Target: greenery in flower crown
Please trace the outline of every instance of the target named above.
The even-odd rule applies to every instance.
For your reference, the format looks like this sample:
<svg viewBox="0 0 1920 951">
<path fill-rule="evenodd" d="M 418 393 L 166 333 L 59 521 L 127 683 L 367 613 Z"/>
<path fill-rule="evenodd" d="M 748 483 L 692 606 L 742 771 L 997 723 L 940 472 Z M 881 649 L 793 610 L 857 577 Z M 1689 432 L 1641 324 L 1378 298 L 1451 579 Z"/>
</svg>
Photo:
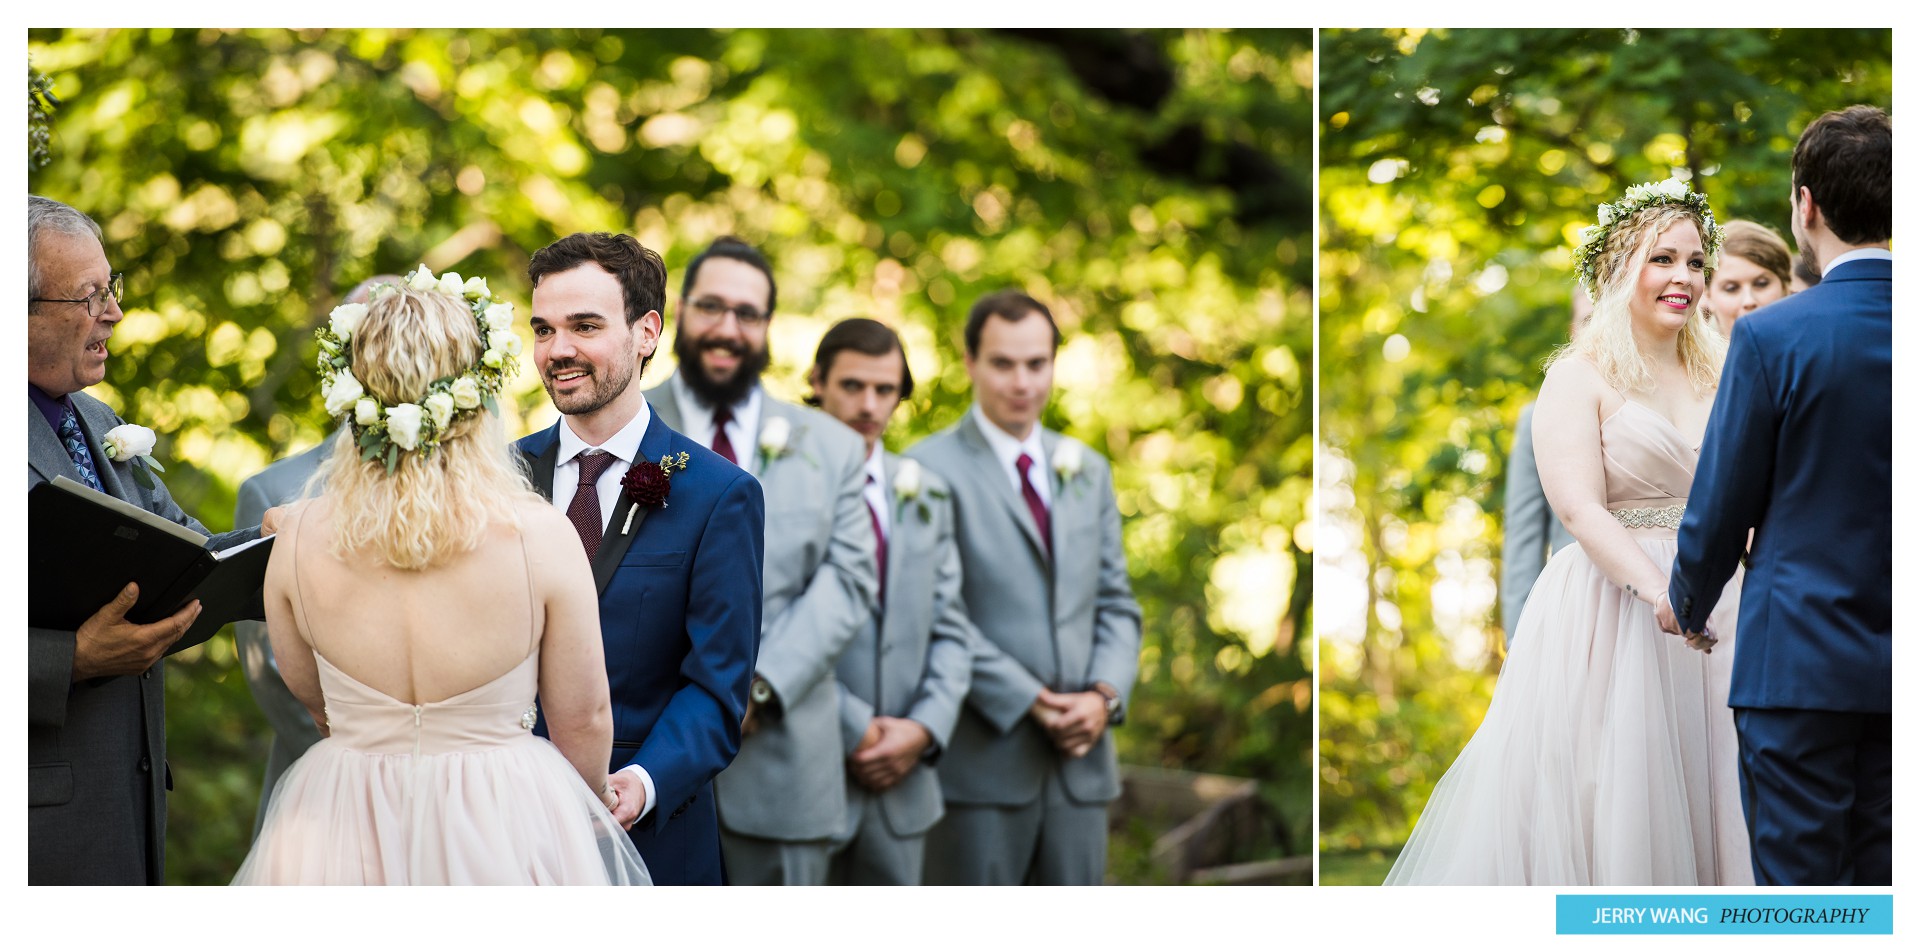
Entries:
<svg viewBox="0 0 1920 951">
<path fill-rule="evenodd" d="M 1699 212 L 1705 225 L 1703 239 L 1707 269 L 1717 268 L 1717 259 L 1723 236 L 1704 195 L 1691 190 L 1684 180 L 1673 178 L 1659 183 L 1643 183 L 1629 187 L 1623 197 L 1614 203 L 1602 203 L 1597 210 L 1598 224 L 1581 229 L 1574 259 L 1575 272 L 1590 301 L 1597 300 L 1598 292 L 1597 265 L 1599 257 L 1615 227 L 1638 212 L 1658 204 L 1676 204 Z"/>
<path fill-rule="evenodd" d="M 353 338 L 369 308 L 364 304 L 342 304 L 331 312 L 329 323 L 317 330 L 321 391 L 327 412 L 351 426 L 364 461 L 382 461 L 390 474 L 396 469 L 401 453 L 415 451 L 430 457 L 453 422 L 479 411 L 497 412 L 495 398 L 516 369 L 523 342 L 512 332 L 513 304 L 494 300 L 484 278 L 463 279 L 453 271 L 437 277 L 423 264 L 403 280 L 407 287 L 418 292 L 447 294 L 461 301 L 474 315 L 484 346 L 479 361 L 455 374 L 431 382 L 417 400 L 388 406 L 367 392 L 351 372 Z M 372 287 L 370 298 L 375 301 L 400 289 L 390 282 Z"/>
</svg>

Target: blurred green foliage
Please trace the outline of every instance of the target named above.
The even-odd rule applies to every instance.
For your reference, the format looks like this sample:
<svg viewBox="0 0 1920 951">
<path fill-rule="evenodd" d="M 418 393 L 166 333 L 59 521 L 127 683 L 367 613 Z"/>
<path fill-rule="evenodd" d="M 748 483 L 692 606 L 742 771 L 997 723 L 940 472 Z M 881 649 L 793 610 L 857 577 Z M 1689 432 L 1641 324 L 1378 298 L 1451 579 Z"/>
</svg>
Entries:
<svg viewBox="0 0 1920 951">
<path fill-rule="evenodd" d="M 1503 645 L 1495 591 L 1509 430 L 1539 383 L 1545 358 L 1568 336 L 1571 239 L 1630 184 L 1683 175 L 1708 196 L 1720 220 L 1753 218 L 1787 235 L 1791 150 L 1803 125 L 1824 112 L 1860 102 L 1891 108 L 1891 33 L 1884 30 L 1711 30 L 1326 31 L 1321 35 L 1321 434 L 1318 614 L 1322 651 L 1320 733 L 1321 847 L 1329 851 L 1400 845 L 1439 777 L 1478 724 L 1491 695 Z"/>
<path fill-rule="evenodd" d="M 1302 526 L 1311 488 L 1311 41 L 1307 31 L 360 31 L 30 31 L 28 52 L 64 102 L 53 124 L 52 163 L 31 173 L 30 189 L 93 213 L 106 230 L 109 260 L 128 273 L 129 301 L 100 398 L 157 431 L 172 493 L 214 529 L 226 528 L 239 482 L 272 460 L 319 441 L 328 425 L 318 405 L 310 330 L 357 280 L 418 265 L 481 276 L 524 309 L 530 252 L 573 230 L 625 230 L 663 253 L 673 273 L 714 236 L 735 232 L 767 250 L 782 286 L 768 387 L 795 398 L 819 334 L 841 317 L 874 316 L 900 329 L 921 386 L 888 437 L 897 449 L 955 420 L 969 403 L 958 332 L 973 297 L 1014 283 L 1051 302 L 1067 336 L 1047 421 L 1113 457 L 1128 558 L 1146 617 L 1141 679 L 1121 741 L 1126 762 L 1258 777 L 1292 829 L 1310 827 L 1310 534 Z M 224 882 L 243 856 L 267 740 L 227 639 L 173 661 L 168 726 L 176 779 L 169 833 L 170 880 Z M 502 406 L 515 433 L 547 425 L 554 417 L 530 367 Z"/>
</svg>

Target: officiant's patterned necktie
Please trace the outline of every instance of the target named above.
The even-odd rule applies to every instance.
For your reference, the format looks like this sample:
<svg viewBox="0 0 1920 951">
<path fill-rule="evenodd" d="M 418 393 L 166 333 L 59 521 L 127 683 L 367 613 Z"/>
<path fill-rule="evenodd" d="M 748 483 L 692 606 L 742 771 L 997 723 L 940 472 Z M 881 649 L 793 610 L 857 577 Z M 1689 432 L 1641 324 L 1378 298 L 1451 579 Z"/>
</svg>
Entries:
<svg viewBox="0 0 1920 951">
<path fill-rule="evenodd" d="M 1049 512 L 1029 478 L 1030 471 L 1034 464 L 1033 458 L 1028 454 L 1023 452 L 1015 462 L 1020 478 L 1023 496 L 1046 548 L 1050 560 L 1053 554 Z"/>
<path fill-rule="evenodd" d="M 83 482 L 90 488 L 104 492 L 104 488 L 98 477 L 87 443 L 78 423 L 77 414 L 69 402 L 63 406 L 64 412 L 57 431 L 71 459 L 81 474 Z"/>
<path fill-rule="evenodd" d="M 735 419 L 729 406 L 723 405 L 716 407 L 713 418 L 715 427 L 715 434 L 711 446 L 713 451 L 735 465 L 740 465 L 725 427 Z"/>
<path fill-rule="evenodd" d="M 575 458 L 579 467 L 579 483 L 566 514 L 579 535 L 590 562 L 594 559 L 600 546 L 604 529 L 604 522 L 598 498 L 597 481 L 616 458 L 612 453 L 585 449 Z"/>
</svg>

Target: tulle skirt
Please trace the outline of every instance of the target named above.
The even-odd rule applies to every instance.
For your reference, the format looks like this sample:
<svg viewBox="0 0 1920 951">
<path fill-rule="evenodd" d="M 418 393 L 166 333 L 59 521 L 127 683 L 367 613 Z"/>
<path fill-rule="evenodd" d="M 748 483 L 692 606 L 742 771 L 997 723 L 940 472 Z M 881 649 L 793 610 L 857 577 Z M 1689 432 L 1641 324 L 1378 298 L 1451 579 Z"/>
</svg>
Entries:
<svg viewBox="0 0 1920 951">
<path fill-rule="evenodd" d="M 1555 554 L 1533 586 L 1483 724 L 1438 784 L 1385 884 L 1711 885 L 1753 883 L 1738 781 L 1738 749 L 1728 697 L 1740 579 L 1737 574 L 1711 616 L 1710 627 L 1720 641 L 1709 655 L 1658 629 L 1653 610 L 1607 580 L 1576 543 Z M 1669 570 L 1677 548 L 1671 535 L 1635 535 L 1655 564 Z"/>
<path fill-rule="evenodd" d="M 543 739 L 524 733 L 510 742 L 465 751 L 417 754 L 361 752 L 328 738 L 315 745 L 282 776 L 269 805 L 262 830 L 233 884 L 650 884 L 649 874 L 625 832 L 554 746 Z"/>
</svg>

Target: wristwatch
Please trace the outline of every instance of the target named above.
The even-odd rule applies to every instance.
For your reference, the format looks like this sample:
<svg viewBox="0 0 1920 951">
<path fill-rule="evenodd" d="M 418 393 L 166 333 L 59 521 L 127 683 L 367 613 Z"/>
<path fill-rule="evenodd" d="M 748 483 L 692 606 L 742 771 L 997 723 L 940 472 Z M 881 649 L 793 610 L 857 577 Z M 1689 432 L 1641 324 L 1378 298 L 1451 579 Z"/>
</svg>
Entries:
<svg viewBox="0 0 1920 951">
<path fill-rule="evenodd" d="M 1118 725 L 1123 717 L 1121 699 L 1118 691 L 1110 685 L 1103 682 L 1096 682 L 1091 685 L 1090 689 L 1100 694 L 1104 698 L 1108 725 Z"/>
<path fill-rule="evenodd" d="M 752 682 L 750 689 L 749 698 L 752 704 L 769 711 L 775 706 L 776 697 L 770 685 L 764 678 L 756 677 Z"/>
</svg>

